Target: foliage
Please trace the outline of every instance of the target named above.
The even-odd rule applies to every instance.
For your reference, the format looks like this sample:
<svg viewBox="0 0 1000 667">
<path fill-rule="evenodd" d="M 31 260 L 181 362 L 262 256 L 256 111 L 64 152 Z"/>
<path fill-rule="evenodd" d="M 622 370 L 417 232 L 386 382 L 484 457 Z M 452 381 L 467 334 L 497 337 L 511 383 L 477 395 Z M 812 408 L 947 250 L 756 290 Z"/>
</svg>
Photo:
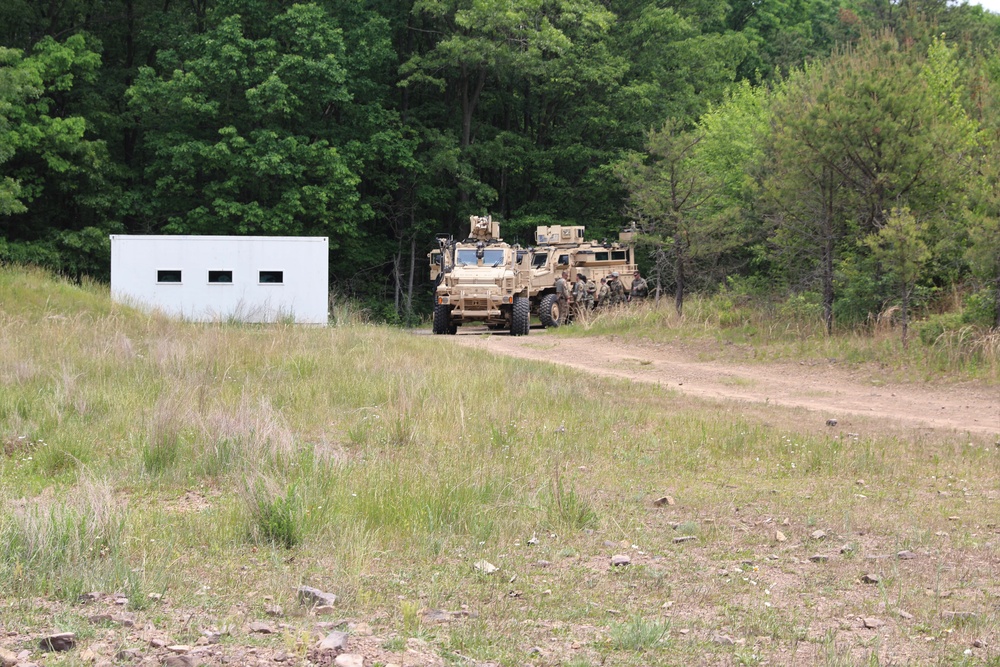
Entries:
<svg viewBox="0 0 1000 667">
<path fill-rule="evenodd" d="M 262 479 L 248 483 L 245 499 L 250 519 L 250 538 L 256 541 L 268 543 L 289 549 L 300 543 L 302 539 L 301 503 L 294 485 L 289 486 L 283 494 L 274 489 L 274 484 Z"/>
<path fill-rule="evenodd" d="M 463 234 L 467 215 L 489 213 L 503 221 L 506 238 L 528 244 L 538 224 L 585 224 L 593 238 L 609 236 L 669 187 L 668 164 L 677 166 L 699 194 L 656 224 L 644 213 L 652 272 L 681 306 L 685 292 L 714 288 L 733 275 L 769 283 L 778 300 L 800 290 L 820 293 L 825 324 L 860 322 L 889 298 L 893 289 L 861 240 L 880 229 L 892 208 L 904 206 L 928 226 L 923 236 L 932 253 L 914 293 L 974 282 L 977 289 L 998 285 L 995 185 L 1000 18 L 975 6 L 930 0 L 840 0 L 659 2 L 652 0 L 410 0 L 394 3 L 240 1 L 66 0 L 40 4 L 18 0 L 0 5 L 0 261 L 43 265 L 73 276 L 107 279 L 111 233 L 314 234 L 331 238 L 330 283 L 384 321 L 414 324 L 429 307 L 425 255 L 436 233 Z"/>
<path fill-rule="evenodd" d="M 921 274 L 924 265 L 932 255 L 922 237 L 926 226 L 920 223 L 907 207 L 892 209 L 879 230 L 869 235 L 864 241 L 871 250 L 874 257 L 886 267 L 898 285 L 902 309 L 902 343 L 906 347 L 909 316 L 909 307 L 914 287 Z"/>
</svg>

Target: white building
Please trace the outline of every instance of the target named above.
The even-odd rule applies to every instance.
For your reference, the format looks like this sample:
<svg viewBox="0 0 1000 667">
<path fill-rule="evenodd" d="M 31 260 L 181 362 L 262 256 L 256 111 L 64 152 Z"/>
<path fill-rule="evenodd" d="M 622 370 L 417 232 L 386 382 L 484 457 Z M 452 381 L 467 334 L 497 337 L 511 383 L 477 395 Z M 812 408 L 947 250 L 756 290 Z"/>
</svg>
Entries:
<svg viewBox="0 0 1000 667">
<path fill-rule="evenodd" d="M 286 319 L 297 323 L 326 324 L 328 320 L 328 237 L 270 237 L 111 235 L 111 295 L 114 300 L 153 309 L 195 321 L 218 321 L 267 322 Z"/>
</svg>

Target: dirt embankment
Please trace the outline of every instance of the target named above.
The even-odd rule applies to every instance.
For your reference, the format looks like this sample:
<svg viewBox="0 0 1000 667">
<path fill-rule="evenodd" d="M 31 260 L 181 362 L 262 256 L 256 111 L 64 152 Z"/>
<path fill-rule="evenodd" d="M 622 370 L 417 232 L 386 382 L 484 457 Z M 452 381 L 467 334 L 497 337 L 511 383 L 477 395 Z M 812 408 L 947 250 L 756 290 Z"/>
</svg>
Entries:
<svg viewBox="0 0 1000 667">
<path fill-rule="evenodd" d="M 529 337 L 516 337 L 463 332 L 455 338 L 457 343 L 497 354 L 560 364 L 611 377 L 662 386 L 691 396 L 806 409 L 818 413 L 817 418 L 842 420 L 849 415 L 884 421 L 888 425 L 910 428 L 933 428 L 989 436 L 1000 435 L 1000 387 L 979 383 L 952 384 L 916 383 L 893 383 L 869 370 L 861 371 L 828 362 L 785 362 L 746 364 L 698 360 L 693 352 L 679 346 L 646 342 L 625 342 L 616 338 L 558 338 L 534 329 Z"/>
</svg>

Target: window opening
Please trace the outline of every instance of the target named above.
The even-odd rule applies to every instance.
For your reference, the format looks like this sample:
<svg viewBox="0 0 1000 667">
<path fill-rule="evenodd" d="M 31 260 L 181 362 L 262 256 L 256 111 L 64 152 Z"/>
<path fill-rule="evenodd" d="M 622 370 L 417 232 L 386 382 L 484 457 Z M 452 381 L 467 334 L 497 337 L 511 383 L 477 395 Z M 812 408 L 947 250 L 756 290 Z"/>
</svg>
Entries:
<svg viewBox="0 0 1000 667">
<path fill-rule="evenodd" d="M 182 270 L 157 270 L 157 283 L 182 283 Z"/>
<path fill-rule="evenodd" d="M 259 271 L 259 282 L 263 284 L 283 284 L 283 271 Z"/>
<path fill-rule="evenodd" d="M 233 272 L 230 270 L 209 270 L 208 275 L 208 282 L 218 284 L 231 284 L 233 281 Z"/>
</svg>

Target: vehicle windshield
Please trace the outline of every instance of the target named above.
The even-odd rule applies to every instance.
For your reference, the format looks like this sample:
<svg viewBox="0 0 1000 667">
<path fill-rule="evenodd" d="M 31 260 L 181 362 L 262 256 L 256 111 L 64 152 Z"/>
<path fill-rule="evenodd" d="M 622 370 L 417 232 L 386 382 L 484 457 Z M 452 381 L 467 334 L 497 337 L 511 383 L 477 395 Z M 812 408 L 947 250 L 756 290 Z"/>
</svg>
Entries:
<svg viewBox="0 0 1000 667">
<path fill-rule="evenodd" d="M 504 260 L 504 249 L 484 249 L 483 266 L 499 266 Z M 456 261 L 458 265 L 477 265 L 476 249 L 471 248 L 469 249 L 459 249 L 457 252 L 457 257 Z"/>
</svg>

